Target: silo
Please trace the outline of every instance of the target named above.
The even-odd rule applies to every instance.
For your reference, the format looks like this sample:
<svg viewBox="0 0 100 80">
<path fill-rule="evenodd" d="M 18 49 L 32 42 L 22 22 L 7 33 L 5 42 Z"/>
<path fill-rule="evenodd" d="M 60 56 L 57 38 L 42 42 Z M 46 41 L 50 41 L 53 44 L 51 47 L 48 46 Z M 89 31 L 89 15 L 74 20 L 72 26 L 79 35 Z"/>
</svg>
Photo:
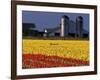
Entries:
<svg viewBox="0 0 100 80">
<path fill-rule="evenodd" d="M 68 36 L 69 30 L 69 17 L 65 15 L 61 17 L 61 37 L 63 37 Z"/>
<path fill-rule="evenodd" d="M 76 19 L 76 37 L 82 38 L 83 36 L 83 17 L 82 16 L 78 16 Z"/>
</svg>

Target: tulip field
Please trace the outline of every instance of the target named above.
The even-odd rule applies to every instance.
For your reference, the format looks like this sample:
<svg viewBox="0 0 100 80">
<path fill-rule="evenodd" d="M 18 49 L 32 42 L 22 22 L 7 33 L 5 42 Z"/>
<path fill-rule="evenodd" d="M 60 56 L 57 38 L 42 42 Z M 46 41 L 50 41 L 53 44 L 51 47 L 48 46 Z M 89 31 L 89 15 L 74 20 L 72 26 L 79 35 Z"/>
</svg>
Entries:
<svg viewBox="0 0 100 80">
<path fill-rule="evenodd" d="M 23 45 L 22 50 L 23 48 L 22 53 L 23 51 L 22 56 L 22 67 L 23 69 L 32 68 L 45 68 L 60 67 L 67 67 L 82 66 L 88 66 L 89 64 L 89 41 L 87 40 L 39 40 L 27 39 L 23 39 L 22 44 L 23 42 L 22 47 Z"/>
</svg>

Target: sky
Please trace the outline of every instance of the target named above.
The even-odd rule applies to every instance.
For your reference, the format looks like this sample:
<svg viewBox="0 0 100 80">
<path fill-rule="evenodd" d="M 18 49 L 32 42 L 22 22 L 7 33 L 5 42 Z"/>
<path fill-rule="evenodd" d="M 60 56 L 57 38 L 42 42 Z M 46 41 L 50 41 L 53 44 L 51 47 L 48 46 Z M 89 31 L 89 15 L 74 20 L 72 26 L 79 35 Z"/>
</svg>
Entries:
<svg viewBox="0 0 100 80">
<path fill-rule="evenodd" d="M 60 20 L 63 15 L 65 15 L 69 17 L 70 19 L 71 20 L 75 22 L 77 17 L 78 16 L 82 16 L 84 21 L 83 22 L 83 28 L 87 31 L 89 31 L 89 14 L 86 14 L 82 13 L 84 14 L 80 13 L 67 13 L 53 12 L 47 12 L 33 11 L 22 11 L 22 23 L 35 23 L 36 27 L 37 30 L 42 31 L 46 28 L 53 28 L 59 26 L 61 22 L 60 21 L 62 20 Z"/>
</svg>

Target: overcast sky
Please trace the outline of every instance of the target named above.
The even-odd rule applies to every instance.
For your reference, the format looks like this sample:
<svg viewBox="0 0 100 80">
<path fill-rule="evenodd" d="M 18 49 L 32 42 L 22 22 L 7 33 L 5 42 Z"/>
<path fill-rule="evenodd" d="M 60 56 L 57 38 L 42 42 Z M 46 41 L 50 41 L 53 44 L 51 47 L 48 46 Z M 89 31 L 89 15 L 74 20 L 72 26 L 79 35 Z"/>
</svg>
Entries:
<svg viewBox="0 0 100 80">
<path fill-rule="evenodd" d="M 61 22 L 60 21 L 61 17 L 64 15 L 68 16 L 70 19 L 71 20 L 75 22 L 77 16 L 82 16 L 84 21 L 83 22 L 83 28 L 88 31 L 89 29 L 89 14 L 75 13 L 65 13 L 51 12 L 46 12 L 32 11 L 22 11 L 22 22 L 25 23 L 35 23 L 36 27 L 36 29 L 43 31 L 44 28 L 53 28 L 59 26 Z"/>
</svg>

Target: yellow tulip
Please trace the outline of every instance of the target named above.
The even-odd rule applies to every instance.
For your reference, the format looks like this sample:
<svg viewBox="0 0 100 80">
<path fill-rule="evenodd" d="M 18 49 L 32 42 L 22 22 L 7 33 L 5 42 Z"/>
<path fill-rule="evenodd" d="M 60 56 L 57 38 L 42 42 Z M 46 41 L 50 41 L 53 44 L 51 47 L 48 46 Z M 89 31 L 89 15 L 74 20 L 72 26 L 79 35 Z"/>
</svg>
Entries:
<svg viewBox="0 0 100 80">
<path fill-rule="evenodd" d="M 41 54 L 49 56 L 58 56 L 68 58 L 78 59 L 86 61 L 89 61 L 89 41 L 87 40 L 33 40 L 23 39 L 23 47 L 22 51 L 23 49 L 23 54 Z"/>
</svg>

